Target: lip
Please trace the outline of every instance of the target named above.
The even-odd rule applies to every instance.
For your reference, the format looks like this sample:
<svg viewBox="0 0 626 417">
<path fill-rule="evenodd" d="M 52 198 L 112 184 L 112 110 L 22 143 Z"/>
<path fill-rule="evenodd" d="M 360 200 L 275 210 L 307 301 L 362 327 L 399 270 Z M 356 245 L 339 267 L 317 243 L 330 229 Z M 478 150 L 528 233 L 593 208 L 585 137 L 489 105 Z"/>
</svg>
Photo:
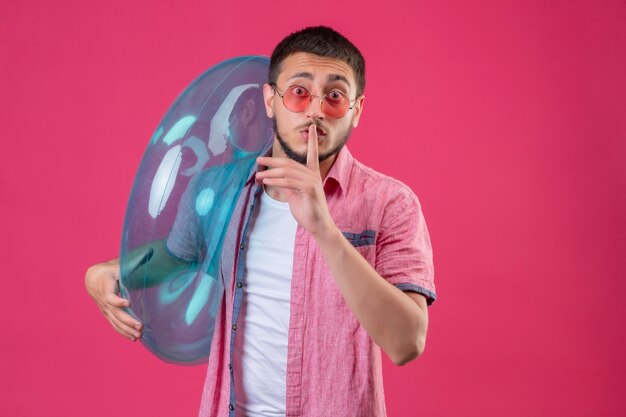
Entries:
<svg viewBox="0 0 626 417">
<path fill-rule="evenodd" d="M 316 128 L 318 137 L 319 138 L 326 136 L 326 132 L 322 129 L 318 127 Z M 304 136 L 304 138 L 308 139 L 308 128 L 307 129 L 303 129 L 299 132 Z"/>
</svg>

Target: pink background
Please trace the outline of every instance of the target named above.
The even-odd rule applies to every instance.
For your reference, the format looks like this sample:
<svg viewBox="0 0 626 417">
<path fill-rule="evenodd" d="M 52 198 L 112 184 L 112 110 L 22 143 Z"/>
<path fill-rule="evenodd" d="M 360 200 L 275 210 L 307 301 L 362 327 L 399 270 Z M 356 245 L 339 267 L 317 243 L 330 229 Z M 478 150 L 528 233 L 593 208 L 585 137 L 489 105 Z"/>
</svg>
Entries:
<svg viewBox="0 0 626 417">
<path fill-rule="evenodd" d="M 3 264 L 0 282 L 0 416 L 194 416 L 197 412 L 205 368 L 186 368 L 163 364 L 141 347 L 116 335 L 84 290 L 84 271 L 92 263 L 117 256 L 125 207 L 135 173 L 152 131 L 180 91 L 204 70 L 225 59 L 244 54 L 268 54 L 282 36 L 306 25 L 327 23 L 344 33 L 362 50 L 368 64 L 365 112 L 349 146 L 358 159 L 409 184 L 421 199 L 434 244 L 438 300 L 430 310 L 430 330 L 425 355 L 407 367 L 395 367 L 385 359 L 386 397 L 390 416 L 614 416 L 626 414 L 626 367 L 623 251 L 626 247 L 626 4 L 622 1 L 389 1 L 346 5 L 338 0 L 301 3 L 290 1 L 85 1 L 4 1 L 0 15 L 0 141 L 0 256 Z"/>
</svg>

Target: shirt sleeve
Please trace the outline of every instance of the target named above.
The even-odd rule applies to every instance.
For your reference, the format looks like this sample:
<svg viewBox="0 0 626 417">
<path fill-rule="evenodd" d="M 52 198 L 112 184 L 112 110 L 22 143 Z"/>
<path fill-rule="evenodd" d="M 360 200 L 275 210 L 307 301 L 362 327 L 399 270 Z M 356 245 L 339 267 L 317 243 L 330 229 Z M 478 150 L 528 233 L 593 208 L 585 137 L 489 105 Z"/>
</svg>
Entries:
<svg viewBox="0 0 626 417">
<path fill-rule="evenodd" d="M 202 258 L 206 249 L 204 235 L 199 216 L 196 209 L 198 194 L 198 184 L 201 174 L 197 174 L 189 183 L 181 198 L 176 216 L 171 230 L 166 242 L 166 249 L 173 255 L 181 259 L 188 261 L 195 261 Z"/>
<path fill-rule="evenodd" d="M 407 188 L 402 187 L 398 194 L 391 198 L 384 211 L 376 244 L 376 261 L 375 268 L 387 281 L 403 291 L 410 291 L 420 293 L 426 297 L 428 306 L 432 304 L 436 298 L 436 294 L 434 282 L 434 269 L 432 248 L 428 231 L 418 198 Z"/>
</svg>

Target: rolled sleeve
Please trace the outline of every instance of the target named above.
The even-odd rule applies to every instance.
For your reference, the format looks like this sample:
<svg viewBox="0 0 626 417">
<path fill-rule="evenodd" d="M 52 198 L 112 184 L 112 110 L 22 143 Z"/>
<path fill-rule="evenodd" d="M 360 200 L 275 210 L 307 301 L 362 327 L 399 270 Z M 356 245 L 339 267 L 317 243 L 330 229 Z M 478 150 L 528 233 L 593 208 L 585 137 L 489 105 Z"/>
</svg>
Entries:
<svg viewBox="0 0 626 417">
<path fill-rule="evenodd" d="M 427 227 L 418 198 L 409 189 L 402 189 L 397 198 L 393 198 L 384 211 L 376 246 L 376 270 L 389 282 L 403 291 L 410 291 L 422 294 L 426 297 L 428 306 L 432 304 L 436 298 L 436 294 L 434 282 L 434 271 L 432 247 Z"/>
</svg>

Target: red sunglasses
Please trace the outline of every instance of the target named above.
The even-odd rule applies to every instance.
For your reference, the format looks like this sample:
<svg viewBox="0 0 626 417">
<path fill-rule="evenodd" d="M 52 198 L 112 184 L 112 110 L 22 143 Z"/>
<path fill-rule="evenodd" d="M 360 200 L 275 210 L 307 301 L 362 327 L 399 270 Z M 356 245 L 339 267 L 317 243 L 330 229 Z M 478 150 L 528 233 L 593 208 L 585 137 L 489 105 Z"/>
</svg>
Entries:
<svg viewBox="0 0 626 417">
<path fill-rule="evenodd" d="M 353 109 L 357 98 L 351 100 L 342 92 L 338 90 L 332 90 L 323 96 L 313 95 L 307 88 L 297 85 L 292 85 L 283 93 L 280 92 L 275 84 L 270 84 L 282 100 L 285 107 L 291 112 L 298 113 L 306 111 L 309 107 L 314 97 L 320 98 L 321 104 L 321 109 L 324 114 L 330 118 L 339 119 L 346 115 L 349 110 Z"/>
</svg>

